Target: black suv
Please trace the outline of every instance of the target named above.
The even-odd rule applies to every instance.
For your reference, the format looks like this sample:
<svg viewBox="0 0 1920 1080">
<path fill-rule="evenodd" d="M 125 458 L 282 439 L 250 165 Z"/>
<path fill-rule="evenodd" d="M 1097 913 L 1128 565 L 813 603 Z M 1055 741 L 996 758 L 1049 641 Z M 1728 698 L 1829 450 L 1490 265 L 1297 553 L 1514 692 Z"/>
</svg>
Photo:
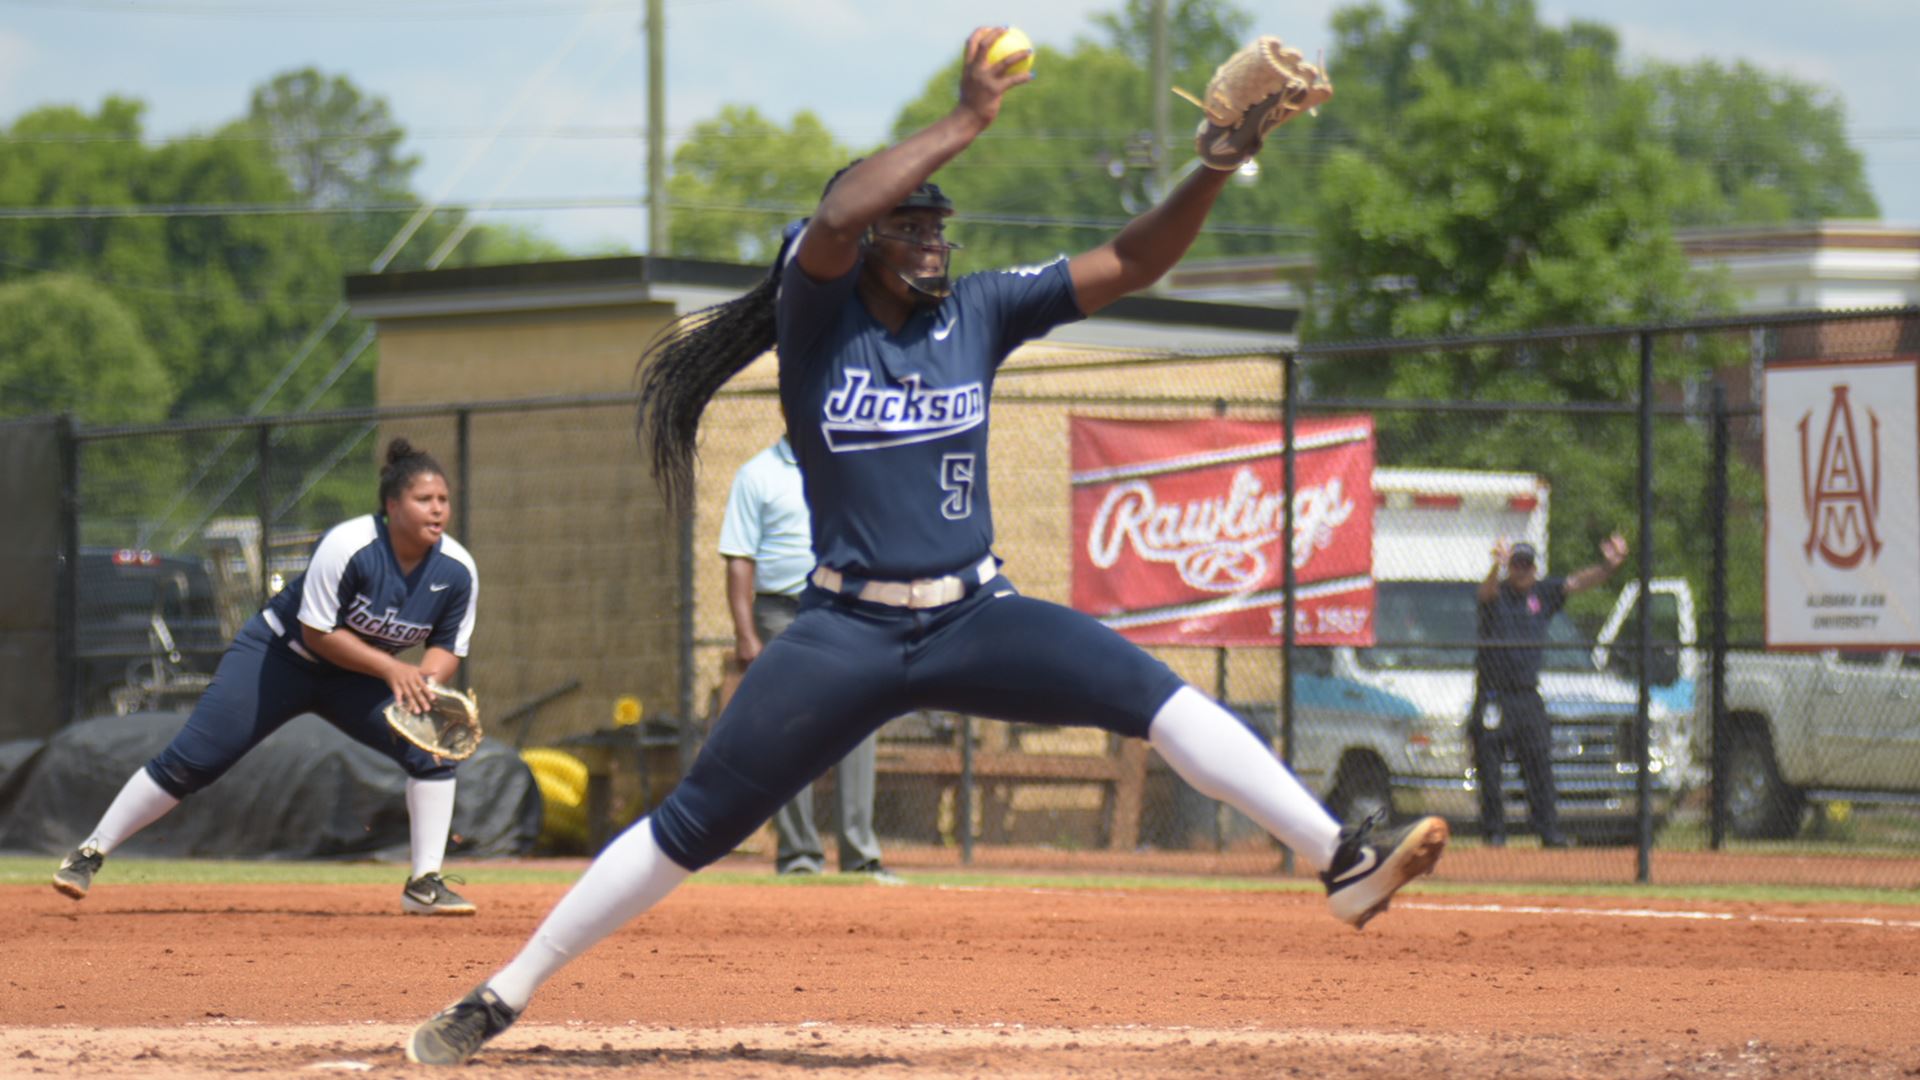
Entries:
<svg viewBox="0 0 1920 1080">
<path fill-rule="evenodd" d="M 206 683 L 227 644 L 221 627 L 211 574 L 201 559 L 128 548 L 81 547 L 78 562 L 76 610 L 77 717 L 87 717 L 115 711 L 115 691 L 128 692 Z"/>
</svg>

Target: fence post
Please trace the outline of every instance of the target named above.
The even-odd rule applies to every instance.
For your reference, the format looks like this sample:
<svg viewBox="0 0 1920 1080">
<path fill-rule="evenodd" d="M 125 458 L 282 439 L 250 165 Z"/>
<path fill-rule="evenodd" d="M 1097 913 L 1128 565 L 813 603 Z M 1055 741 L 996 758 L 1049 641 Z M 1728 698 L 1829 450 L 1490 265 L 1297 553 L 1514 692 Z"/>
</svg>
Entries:
<svg viewBox="0 0 1920 1080">
<path fill-rule="evenodd" d="M 455 481 L 457 497 L 454 501 L 455 527 L 458 538 L 464 544 L 470 545 L 474 542 L 470 532 L 471 478 L 471 457 L 470 448 L 471 410 L 463 408 L 456 412 L 456 472 Z M 458 683 L 461 690 L 471 690 L 471 663 L 463 662 L 458 667 Z"/>
<path fill-rule="evenodd" d="M 1728 648 L 1727 567 L 1729 419 L 1725 387 L 1716 379 L 1711 388 L 1711 430 L 1708 511 L 1711 516 L 1711 540 L 1709 592 L 1710 615 L 1709 644 L 1711 768 L 1710 777 L 1710 849 L 1719 850 L 1724 846 L 1727 820 L 1727 793 L 1723 780 L 1726 775 L 1727 742 L 1725 662 Z"/>
<path fill-rule="evenodd" d="M 1230 692 L 1229 685 L 1229 650 L 1224 645 L 1214 648 L 1214 692 L 1216 700 L 1223 708 L 1227 707 Z M 1211 819 L 1211 829 L 1216 851 L 1223 851 L 1225 846 L 1224 807 L 1216 802 Z M 1214 401 L 1213 413 L 1216 418 L 1225 417 L 1229 404 L 1223 397 Z"/>
<path fill-rule="evenodd" d="M 271 481 L 272 451 L 271 426 L 262 422 L 256 429 L 256 454 L 257 458 L 256 509 L 259 521 L 258 552 L 260 571 L 260 602 L 263 607 L 271 598 L 271 556 L 270 536 L 272 529 L 272 494 Z"/>
<path fill-rule="evenodd" d="M 690 505 L 679 517 L 679 554 L 678 565 L 680 610 L 679 627 L 679 753 L 682 778 L 689 771 L 696 755 L 694 715 L 694 663 L 695 645 L 694 546 L 695 540 L 694 513 Z"/>
<path fill-rule="evenodd" d="M 973 746 L 974 723 L 972 716 L 963 714 L 961 718 L 960 737 L 961 772 L 956 793 L 956 829 L 960 837 L 962 865 L 970 865 L 973 857 L 972 810 L 975 794 L 974 757 Z"/>
<path fill-rule="evenodd" d="M 1652 640 L 1653 492 L 1652 473 L 1654 461 L 1654 338 L 1650 330 L 1639 333 L 1639 372 L 1638 561 L 1640 596 L 1637 613 L 1637 698 L 1635 724 L 1637 823 L 1636 881 L 1644 883 L 1650 882 L 1650 854 L 1652 842 L 1652 821 L 1650 759 L 1650 731 Z"/>
<path fill-rule="evenodd" d="M 60 471 L 59 577 L 56 583 L 56 622 L 59 639 L 55 647 L 60 726 L 72 724 L 76 720 L 80 702 L 78 647 L 79 511 L 79 475 L 78 446 L 73 419 L 70 414 L 60 414 L 53 423 Z"/>
<path fill-rule="evenodd" d="M 1283 594 L 1282 671 L 1280 713 L 1281 762 L 1291 772 L 1293 764 L 1295 706 L 1292 670 L 1295 658 L 1296 630 L 1296 570 L 1293 555 L 1295 528 L 1297 392 L 1298 385 L 1297 354 L 1287 351 L 1282 358 L 1283 382 L 1283 487 L 1284 495 L 1282 528 Z M 1295 856 L 1291 847 L 1283 847 L 1282 872 L 1291 875 L 1295 868 Z"/>
</svg>

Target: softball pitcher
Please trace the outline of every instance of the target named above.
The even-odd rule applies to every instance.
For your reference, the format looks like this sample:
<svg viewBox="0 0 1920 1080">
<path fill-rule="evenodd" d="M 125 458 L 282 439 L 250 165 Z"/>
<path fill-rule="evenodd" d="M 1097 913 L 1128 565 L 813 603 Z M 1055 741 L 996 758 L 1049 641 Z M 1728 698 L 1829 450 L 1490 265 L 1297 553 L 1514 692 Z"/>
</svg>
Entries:
<svg viewBox="0 0 1920 1080">
<path fill-rule="evenodd" d="M 61 864 L 52 882 L 57 890 L 77 900 L 85 897 L 107 854 L 215 780 L 285 723 L 301 713 L 316 712 L 350 737 L 392 758 L 407 773 L 406 798 L 410 819 L 412 869 L 402 894 L 402 910 L 411 914 L 472 915 L 475 906 L 449 888 L 440 871 L 455 804 L 454 766 L 400 739 L 382 713 L 395 700 L 417 713 L 431 710 L 427 680 L 449 685 L 468 648 L 475 622 L 478 574 L 472 555 L 444 531 L 451 505 L 444 471 L 431 456 L 398 437 L 389 444 L 379 486 L 380 512 L 337 524 L 320 539 L 307 568 L 240 630 L 186 724 L 165 749 L 129 778 L 93 831 Z M 394 654 L 418 644 L 426 647 L 419 666 L 403 662 Z"/>
<path fill-rule="evenodd" d="M 1083 613 L 1020 595 L 994 556 L 987 458 L 990 389 L 998 366 L 1015 347 L 1156 281 L 1187 251 L 1223 186 L 1278 119 L 1325 99 L 1322 77 L 1304 63 L 1305 87 L 1266 91 L 1229 132 L 1201 130 L 1202 168 L 1106 244 L 1067 260 L 950 280 L 945 223 L 954 206 L 929 178 L 992 124 L 1007 90 L 1032 78 L 1011 70 L 1028 52 L 989 62 L 997 27 L 970 36 L 957 107 L 926 129 L 835 176 L 811 219 L 790 231 L 768 282 L 736 301 L 690 315 L 650 350 L 639 419 L 657 476 L 681 507 L 691 491 L 697 421 L 710 396 L 735 372 L 777 343 L 781 400 L 804 476 L 816 562 L 796 620 L 754 662 L 686 777 L 657 809 L 607 847 L 510 964 L 416 1030 L 406 1050 L 414 1062 L 459 1064 L 514 1021 L 545 978 L 737 845 L 797 791 L 895 715 L 926 707 L 1012 721 L 1088 725 L 1147 740 L 1191 786 L 1240 810 L 1321 870 L 1334 916 L 1360 927 L 1409 879 L 1434 867 L 1448 837 L 1445 823 L 1430 818 L 1400 829 L 1342 828 L 1244 725 L 1147 654 Z"/>
</svg>

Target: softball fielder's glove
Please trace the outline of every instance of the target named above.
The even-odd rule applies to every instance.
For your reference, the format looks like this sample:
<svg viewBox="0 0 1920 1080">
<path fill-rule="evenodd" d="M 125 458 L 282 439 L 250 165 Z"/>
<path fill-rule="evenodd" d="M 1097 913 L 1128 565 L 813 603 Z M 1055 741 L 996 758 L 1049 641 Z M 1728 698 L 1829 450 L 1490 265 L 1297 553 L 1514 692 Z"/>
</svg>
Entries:
<svg viewBox="0 0 1920 1080">
<path fill-rule="evenodd" d="M 1210 81 L 1202 100 L 1176 87 L 1173 91 L 1201 108 L 1206 114 L 1196 133 L 1196 149 L 1204 164 L 1217 170 L 1234 171 L 1258 152 L 1266 136 L 1279 125 L 1332 99 L 1333 86 L 1323 71 L 1276 37 L 1263 35 L 1219 65 Z"/>
<path fill-rule="evenodd" d="M 427 712 L 412 713 L 396 700 L 385 707 L 384 716 L 390 726 L 406 741 L 440 758 L 456 761 L 464 760 L 474 754 L 484 735 L 474 697 L 430 680 L 426 684 L 434 702 Z"/>
</svg>

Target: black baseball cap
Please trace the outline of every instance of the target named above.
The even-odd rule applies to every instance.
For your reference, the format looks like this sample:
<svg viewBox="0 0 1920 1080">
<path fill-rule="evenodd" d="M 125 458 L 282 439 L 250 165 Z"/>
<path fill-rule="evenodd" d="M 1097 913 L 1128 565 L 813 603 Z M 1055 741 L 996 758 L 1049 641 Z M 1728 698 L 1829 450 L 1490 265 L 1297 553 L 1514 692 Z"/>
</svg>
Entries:
<svg viewBox="0 0 1920 1080">
<path fill-rule="evenodd" d="M 1537 564 L 1537 552 L 1533 545 L 1527 542 L 1519 542 L 1512 545 L 1509 555 L 1509 565 L 1520 564 L 1528 566 L 1533 566 Z"/>
</svg>

